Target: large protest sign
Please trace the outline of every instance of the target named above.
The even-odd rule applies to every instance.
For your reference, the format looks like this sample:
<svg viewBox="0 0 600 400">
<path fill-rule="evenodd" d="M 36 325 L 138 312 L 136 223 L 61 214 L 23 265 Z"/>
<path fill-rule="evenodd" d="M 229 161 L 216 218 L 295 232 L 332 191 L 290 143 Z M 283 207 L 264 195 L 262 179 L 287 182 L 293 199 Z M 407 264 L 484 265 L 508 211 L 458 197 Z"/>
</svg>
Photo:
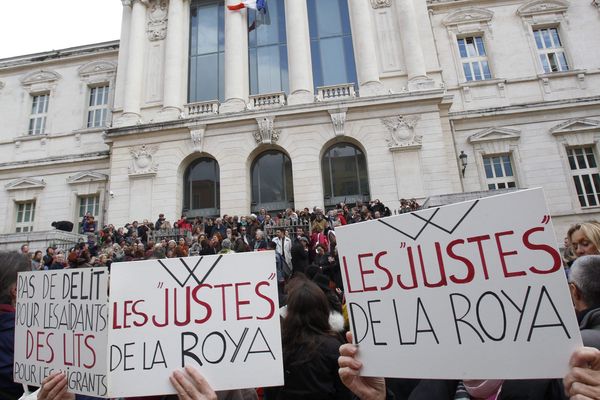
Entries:
<svg viewBox="0 0 600 400">
<path fill-rule="evenodd" d="M 43 379 L 54 371 L 63 371 L 66 375 L 70 392 L 95 396 L 106 396 L 108 390 L 106 357 L 108 320 L 107 315 L 108 304 L 107 293 L 108 270 L 104 268 L 87 268 L 83 269 L 19 273 L 17 283 L 17 301 L 16 308 L 14 381 L 39 386 Z"/>
<path fill-rule="evenodd" d="M 552 378 L 564 376 L 568 369 L 568 360 L 573 350 L 582 343 L 559 253 L 556 249 L 552 226 L 541 189 L 533 189 L 351 225 L 336 229 L 340 258 L 354 339 L 359 345 L 359 358 L 364 364 L 362 375 L 369 376 L 451 379 L 501 379 Z"/>
<path fill-rule="evenodd" d="M 283 372 L 275 257 L 272 251 L 263 252 L 143 261 L 113 264 L 111 274 L 109 345 L 109 384 L 111 397 L 155 395 L 175 393 L 168 376 L 185 365 L 191 365 L 200 371 L 215 390 L 283 385 Z"/>
</svg>

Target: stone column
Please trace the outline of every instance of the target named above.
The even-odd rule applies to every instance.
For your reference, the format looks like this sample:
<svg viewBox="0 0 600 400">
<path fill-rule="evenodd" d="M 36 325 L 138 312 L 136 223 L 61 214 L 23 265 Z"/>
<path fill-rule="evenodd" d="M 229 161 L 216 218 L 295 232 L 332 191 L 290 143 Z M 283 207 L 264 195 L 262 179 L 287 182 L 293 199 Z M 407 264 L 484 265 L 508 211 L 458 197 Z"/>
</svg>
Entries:
<svg viewBox="0 0 600 400">
<path fill-rule="evenodd" d="M 181 65 L 185 63 L 183 42 L 184 44 L 183 30 L 184 4 L 184 0 L 169 0 L 168 20 L 165 55 L 163 111 L 160 119 L 174 119 L 178 118 L 183 110 L 183 105 L 182 86 L 181 81 L 183 77 L 181 73 Z"/>
<path fill-rule="evenodd" d="M 127 56 L 129 52 L 129 38 L 131 19 L 132 8 L 131 7 L 131 0 L 122 0 L 123 9 L 122 11 L 121 34 L 119 43 L 118 66 L 115 86 L 114 109 L 117 110 L 121 109 L 123 106 L 124 86 L 125 82 L 127 65 Z"/>
<path fill-rule="evenodd" d="M 288 62 L 289 88 L 288 104 L 297 104 L 310 103 L 314 102 L 313 81 L 308 16 L 306 0 L 285 0 L 286 27 Z"/>
<path fill-rule="evenodd" d="M 404 58 L 409 80 L 409 90 L 433 86 L 433 81 L 427 77 L 426 66 L 418 28 L 413 0 L 398 0 L 396 3 L 397 7 L 402 45 L 404 54 Z"/>
<path fill-rule="evenodd" d="M 245 110 L 249 92 L 248 49 L 248 32 L 247 11 L 244 9 L 237 11 L 231 11 L 225 8 L 224 22 L 224 93 L 225 101 L 220 108 L 220 112 L 224 113 L 237 112 Z M 226 0 L 225 5 L 239 3 L 239 0 Z"/>
<path fill-rule="evenodd" d="M 383 86 L 379 79 L 379 67 L 376 46 L 377 40 L 374 32 L 374 28 L 371 13 L 371 2 L 364 0 L 350 0 L 349 4 L 352 27 L 352 31 L 358 33 L 352 35 L 354 47 L 354 51 L 357 69 L 360 92 L 360 97 L 371 96 L 385 93 Z"/>
<path fill-rule="evenodd" d="M 140 113 L 142 98 L 143 81 L 145 46 L 146 24 L 146 8 L 147 4 L 146 0 L 132 0 L 132 8 L 129 38 L 129 52 L 127 62 L 123 112 L 123 118 L 125 123 L 130 122 L 137 123 L 140 119 Z"/>
</svg>

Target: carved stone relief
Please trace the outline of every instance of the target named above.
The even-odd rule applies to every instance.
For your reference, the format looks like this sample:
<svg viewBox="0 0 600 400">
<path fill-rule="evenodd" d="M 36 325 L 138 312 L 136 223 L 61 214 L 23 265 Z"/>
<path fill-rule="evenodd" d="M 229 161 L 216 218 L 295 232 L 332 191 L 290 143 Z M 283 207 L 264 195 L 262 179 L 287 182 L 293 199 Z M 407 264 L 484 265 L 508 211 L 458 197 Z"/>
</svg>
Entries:
<svg viewBox="0 0 600 400">
<path fill-rule="evenodd" d="M 330 114 L 334 130 L 335 136 L 343 136 L 345 132 L 345 127 L 347 108 L 343 108 L 341 109 L 329 110 L 329 114 Z"/>
<path fill-rule="evenodd" d="M 391 7 L 391 0 L 371 0 L 371 4 L 374 9 L 380 8 Z"/>
<path fill-rule="evenodd" d="M 167 1 L 163 0 L 155 0 L 150 3 L 149 8 L 149 17 L 147 33 L 150 41 L 156 41 L 165 39 L 167 32 L 167 14 L 168 10 Z"/>
<path fill-rule="evenodd" d="M 278 129 L 274 129 L 274 116 L 267 116 L 256 119 L 258 124 L 258 129 L 253 135 L 257 144 L 273 144 L 277 142 L 279 138 L 281 131 Z"/>
<path fill-rule="evenodd" d="M 158 163 L 155 162 L 154 155 L 159 148 L 156 146 L 148 146 L 144 144 L 140 146 L 130 148 L 129 151 L 131 156 L 131 160 L 129 170 L 129 176 L 140 176 L 155 175 L 158 170 Z"/>
<path fill-rule="evenodd" d="M 198 125 L 196 126 L 189 127 L 191 141 L 195 152 L 202 152 L 203 150 L 205 133 L 206 129 L 206 125 Z"/>
<path fill-rule="evenodd" d="M 409 149 L 420 148 L 422 143 L 422 136 L 415 133 L 415 128 L 420 118 L 419 116 L 398 116 L 394 117 L 381 119 L 381 121 L 388 129 L 390 133 L 390 138 L 387 140 L 389 149 L 393 151 L 405 149 Z"/>
</svg>

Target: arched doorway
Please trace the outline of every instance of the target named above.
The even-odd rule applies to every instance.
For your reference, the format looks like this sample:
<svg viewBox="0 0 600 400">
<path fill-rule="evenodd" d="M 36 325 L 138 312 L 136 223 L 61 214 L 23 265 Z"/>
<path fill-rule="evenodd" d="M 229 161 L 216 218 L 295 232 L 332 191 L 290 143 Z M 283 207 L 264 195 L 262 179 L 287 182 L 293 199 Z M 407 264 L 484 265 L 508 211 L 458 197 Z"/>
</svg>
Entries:
<svg viewBox="0 0 600 400">
<path fill-rule="evenodd" d="M 269 150 L 258 155 L 251 165 L 251 176 L 252 198 L 251 210 L 255 212 L 262 208 L 272 211 L 284 210 L 288 207 L 293 207 L 293 187 L 292 166 L 290 158 L 281 151 L 273 150 Z"/>
<path fill-rule="evenodd" d="M 348 203 L 354 203 L 358 200 L 364 201 L 368 201 L 370 196 L 366 159 L 364 153 L 356 146 L 350 143 L 337 143 L 327 149 L 322 158 L 322 168 L 324 199 L 324 203 L 326 207 L 333 206 L 341 202 Z"/>
</svg>

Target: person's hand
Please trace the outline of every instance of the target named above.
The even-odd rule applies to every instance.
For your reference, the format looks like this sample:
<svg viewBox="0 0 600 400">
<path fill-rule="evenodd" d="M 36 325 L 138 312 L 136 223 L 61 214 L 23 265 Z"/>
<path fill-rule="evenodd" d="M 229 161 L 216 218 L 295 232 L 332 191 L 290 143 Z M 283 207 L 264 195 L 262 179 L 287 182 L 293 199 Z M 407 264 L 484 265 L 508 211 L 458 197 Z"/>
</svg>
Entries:
<svg viewBox="0 0 600 400">
<path fill-rule="evenodd" d="M 600 399 L 600 352 L 597 348 L 583 347 L 576 350 L 572 355 L 570 361 L 571 370 L 563 380 L 566 395 L 572 400 L 587 400 Z"/>
<path fill-rule="evenodd" d="M 217 400 L 217 396 L 209 384 L 199 372 L 190 366 L 186 366 L 184 371 L 176 371 L 171 375 L 170 380 L 177 392 L 179 399 L 186 400 Z"/>
<path fill-rule="evenodd" d="M 386 398 L 385 380 L 383 378 L 367 377 L 360 377 L 359 372 L 362 367 L 362 363 L 355 358 L 358 350 L 358 347 L 352 343 L 352 333 L 348 332 L 346 336 L 349 343 L 345 344 L 340 347 L 340 356 L 338 360 L 339 367 L 339 375 L 343 384 L 347 387 L 362 400 L 378 400 Z"/>
<path fill-rule="evenodd" d="M 39 391 L 37 399 L 40 400 L 75 400 L 75 394 L 67 392 L 68 386 L 66 377 L 64 373 L 60 372 L 54 372 L 42 381 L 42 385 Z"/>
</svg>

